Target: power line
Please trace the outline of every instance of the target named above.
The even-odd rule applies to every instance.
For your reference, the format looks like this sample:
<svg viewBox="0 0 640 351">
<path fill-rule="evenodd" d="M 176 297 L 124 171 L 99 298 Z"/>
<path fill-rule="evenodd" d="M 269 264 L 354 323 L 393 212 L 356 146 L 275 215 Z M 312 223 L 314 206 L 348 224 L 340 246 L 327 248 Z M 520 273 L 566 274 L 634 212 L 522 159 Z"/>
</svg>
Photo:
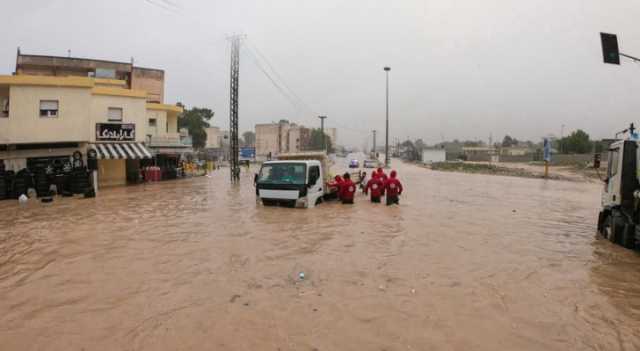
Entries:
<svg viewBox="0 0 640 351">
<path fill-rule="evenodd" d="M 308 104 L 297 95 L 294 90 L 290 88 L 290 87 L 266 57 L 252 42 L 250 43 L 248 42 L 251 48 L 266 64 L 271 70 L 275 76 L 279 79 L 282 84 L 291 94 L 299 103 L 301 105 L 309 112 L 314 115 L 318 114 L 311 108 L 310 108 Z"/>
</svg>

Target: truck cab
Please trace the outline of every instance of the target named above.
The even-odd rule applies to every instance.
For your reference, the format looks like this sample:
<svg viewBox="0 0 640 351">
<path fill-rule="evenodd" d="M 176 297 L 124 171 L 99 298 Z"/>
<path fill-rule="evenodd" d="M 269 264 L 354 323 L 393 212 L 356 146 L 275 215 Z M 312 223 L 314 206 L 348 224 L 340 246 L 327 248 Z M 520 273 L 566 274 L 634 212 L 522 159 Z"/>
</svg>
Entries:
<svg viewBox="0 0 640 351">
<path fill-rule="evenodd" d="M 628 248 L 640 248 L 640 186 L 638 165 L 640 165 L 640 150 L 637 140 L 617 140 L 611 144 L 608 150 L 607 171 L 601 198 L 602 207 L 598 217 L 598 231 L 604 238 Z"/>
<path fill-rule="evenodd" d="M 325 191 L 325 186 L 323 177 L 324 171 L 322 163 L 318 160 L 280 160 L 265 162 L 256 176 L 255 181 L 257 200 L 262 202 L 265 206 L 281 205 L 292 207 L 310 208 L 321 202 Z"/>
</svg>

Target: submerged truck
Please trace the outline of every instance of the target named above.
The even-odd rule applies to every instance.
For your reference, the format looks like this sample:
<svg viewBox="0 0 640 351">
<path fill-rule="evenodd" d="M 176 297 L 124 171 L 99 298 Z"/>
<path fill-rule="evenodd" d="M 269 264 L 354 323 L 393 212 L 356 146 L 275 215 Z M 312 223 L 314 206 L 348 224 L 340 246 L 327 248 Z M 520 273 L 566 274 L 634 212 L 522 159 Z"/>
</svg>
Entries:
<svg viewBox="0 0 640 351">
<path fill-rule="evenodd" d="M 601 236 L 612 242 L 631 249 L 640 249 L 640 149 L 640 145 L 632 123 L 630 128 L 623 130 L 622 134 L 629 133 L 629 138 L 612 142 L 608 149 L 607 172 L 604 181 L 605 183 L 601 199 L 602 207 L 598 217 L 597 229 Z M 600 165 L 600 157 L 597 153 L 594 162 L 594 168 L 598 169 Z"/>
<path fill-rule="evenodd" d="M 330 165 L 329 157 L 323 152 L 307 152 L 303 153 L 292 153 L 279 155 L 277 160 L 264 162 L 259 172 L 255 177 L 255 183 L 257 200 L 267 206 L 280 205 L 294 207 L 311 208 L 323 201 L 325 197 L 336 191 L 327 185 L 331 177 L 329 173 Z"/>
</svg>

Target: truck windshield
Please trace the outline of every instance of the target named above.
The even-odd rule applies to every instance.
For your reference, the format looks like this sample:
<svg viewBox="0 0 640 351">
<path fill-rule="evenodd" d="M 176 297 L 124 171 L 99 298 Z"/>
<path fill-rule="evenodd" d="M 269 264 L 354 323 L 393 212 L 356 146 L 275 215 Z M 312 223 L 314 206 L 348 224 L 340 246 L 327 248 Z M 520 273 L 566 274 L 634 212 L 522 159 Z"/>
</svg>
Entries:
<svg viewBox="0 0 640 351">
<path fill-rule="evenodd" d="M 274 184 L 287 184 L 304 185 L 306 181 L 306 165 L 298 163 L 276 163 L 274 164 L 265 164 L 261 169 L 258 180 L 259 183 Z"/>
</svg>

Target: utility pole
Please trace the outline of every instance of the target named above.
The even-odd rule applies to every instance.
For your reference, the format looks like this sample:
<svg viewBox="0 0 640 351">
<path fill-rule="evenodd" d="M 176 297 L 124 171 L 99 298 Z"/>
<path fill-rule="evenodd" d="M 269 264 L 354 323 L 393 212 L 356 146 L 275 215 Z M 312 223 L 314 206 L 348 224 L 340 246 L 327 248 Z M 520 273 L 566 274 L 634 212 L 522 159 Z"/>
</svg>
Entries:
<svg viewBox="0 0 640 351">
<path fill-rule="evenodd" d="M 375 156 L 376 150 L 376 135 L 377 131 L 375 130 L 373 130 L 373 152 Z"/>
<path fill-rule="evenodd" d="M 240 178 L 239 153 L 238 116 L 239 92 L 239 62 L 241 37 L 239 35 L 235 35 L 230 38 L 231 44 L 230 96 L 230 178 L 232 183 L 238 183 Z"/>
<path fill-rule="evenodd" d="M 326 151 L 326 137 L 324 133 L 324 120 L 328 117 L 326 116 L 318 116 L 321 122 L 322 143 L 322 149 Z"/>
<path fill-rule="evenodd" d="M 390 161 L 389 156 L 389 72 L 391 68 L 389 67 L 384 67 L 384 71 L 386 72 L 386 119 L 385 152 L 385 167 L 388 168 L 389 166 Z"/>
</svg>

